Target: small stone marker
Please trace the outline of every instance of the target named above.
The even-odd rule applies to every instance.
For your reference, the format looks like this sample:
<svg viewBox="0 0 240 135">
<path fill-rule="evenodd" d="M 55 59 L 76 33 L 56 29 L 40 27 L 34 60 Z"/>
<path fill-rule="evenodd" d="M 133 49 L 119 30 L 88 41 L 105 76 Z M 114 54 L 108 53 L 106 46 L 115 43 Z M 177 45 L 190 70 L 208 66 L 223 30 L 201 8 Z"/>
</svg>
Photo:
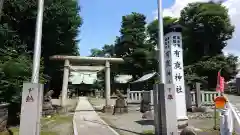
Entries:
<svg viewBox="0 0 240 135">
<path fill-rule="evenodd" d="M 24 83 L 23 86 L 22 96 L 22 100 L 20 122 L 20 130 L 19 135 L 35 135 L 40 127 L 40 114 L 42 107 L 41 108 L 42 102 L 42 96 L 43 88 L 41 84 L 29 83 Z"/>
<path fill-rule="evenodd" d="M 180 135 L 197 135 L 197 133 L 195 132 L 193 128 L 185 127 L 187 128 L 185 128 L 181 131 Z"/>
<path fill-rule="evenodd" d="M 43 111 L 43 115 L 52 115 L 55 111 L 52 105 L 52 96 L 54 92 L 55 91 L 52 90 L 48 91 L 45 95 L 43 99 L 43 105 L 42 109 Z"/>
<path fill-rule="evenodd" d="M 124 98 L 124 95 L 118 90 L 117 89 L 116 94 L 118 97 L 116 100 L 116 102 L 114 106 L 113 112 L 113 116 L 115 113 L 124 113 L 128 112 L 127 104 Z"/>
<path fill-rule="evenodd" d="M 149 101 L 144 101 L 146 100 L 142 99 L 140 105 L 140 112 L 143 113 L 144 113 L 151 110 L 151 106 Z"/>
<path fill-rule="evenodd" d="M 143 112 L 142 119 L 153 120 L 154 120 L 154 113 L 151 109 L 151 111 L 146 111 L 144 114 Z"/>
</svg>

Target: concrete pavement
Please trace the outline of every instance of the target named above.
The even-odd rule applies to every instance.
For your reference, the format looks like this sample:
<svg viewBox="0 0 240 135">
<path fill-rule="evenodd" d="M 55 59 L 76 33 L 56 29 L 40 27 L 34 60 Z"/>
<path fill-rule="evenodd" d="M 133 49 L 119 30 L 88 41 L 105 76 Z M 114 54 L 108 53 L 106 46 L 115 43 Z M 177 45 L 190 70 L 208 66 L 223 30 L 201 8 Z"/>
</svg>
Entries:
<svg viewBox="0 0 240 135">
<path fill-rule="evenodd" d="M 75 121 L 78 134 L 79 135 L 119 135 L 119 134 L 105 123 L 95 111 L 91 104 L 89 102 L 87 98 L 88 97 L 79 97 L 78 105 L 77 105 L 74 116 L 74 121 Z"/>
<path fill-rule="evenodd" d="M 239 112 L 240 110 L 240 96 L 234 95 L 226 94 L 232 104 L 237 108 L 238 108 Z"/>
</svg>

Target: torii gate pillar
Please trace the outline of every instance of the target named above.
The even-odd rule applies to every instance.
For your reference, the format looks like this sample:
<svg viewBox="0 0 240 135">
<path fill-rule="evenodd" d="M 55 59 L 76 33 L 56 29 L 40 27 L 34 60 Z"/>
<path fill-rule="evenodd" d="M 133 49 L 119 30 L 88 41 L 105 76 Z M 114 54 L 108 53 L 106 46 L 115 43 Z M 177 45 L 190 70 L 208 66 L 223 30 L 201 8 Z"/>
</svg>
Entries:
<svg viewBox="0 0 240 135">
<path fill-rule="evenodd" d="M 110 102 L 111 90 L 111 86 L 110 71 L 110 63 L 111 62 L 107 61 L 105 63 L 105 99 L 106 97 L 105 104 L 106 106 L 110 106 Z"/>
<path fill-rule="evenodd" d="M 67 98 L 68 83 L 69 75 L 69 67 L 70 63 L 68 59 L 66 59 L 64 65 L 63 81 L 62 86 L 62 91 L 61 96 L 62 94 L 61 99 L 61 106 L 65 106 L 65 104 L 64 104 Z"/>
</svg>

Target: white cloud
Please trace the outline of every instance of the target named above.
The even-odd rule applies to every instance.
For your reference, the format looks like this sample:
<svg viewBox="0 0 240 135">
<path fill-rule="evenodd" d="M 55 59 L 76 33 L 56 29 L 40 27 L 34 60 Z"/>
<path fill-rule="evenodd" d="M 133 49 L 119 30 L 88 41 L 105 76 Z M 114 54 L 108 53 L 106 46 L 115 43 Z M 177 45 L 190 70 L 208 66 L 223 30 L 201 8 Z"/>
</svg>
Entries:
<svg viewBox="0 0 240 135">
<path fill-rule="evenodd" d="M 232 39 L 228 41 L 228 45 L 224 50 L 225 53 L 230 53 L 240 56 L 240 45 L 237 44 L 240 43 L 240 12 L 237 12 L 238 5 L 239 7 L 240 5 L 240 0 L 221 0 L 221 1 L 225 1 L 223 3 L 223 5 L 227 7 L 229 11 L 229 15 L 231 19 L 232 24 L 235 26 L 235 32 L 233 33 L 233 37 Z M 175 2 L 170 8 L 164 9 L 163 14 L 165 16 L 179 17 L 180 16 L 180 12 L 183 8 L 187 6 L 188 3 L 197 2 L 206 2 L 210 0 L 175 0 Z M 154 12 L 156 19 L 157 17 L 157 11 Z M 220 1 L 220 0 L 213 0 L 216 1 Z"/>
</svg>

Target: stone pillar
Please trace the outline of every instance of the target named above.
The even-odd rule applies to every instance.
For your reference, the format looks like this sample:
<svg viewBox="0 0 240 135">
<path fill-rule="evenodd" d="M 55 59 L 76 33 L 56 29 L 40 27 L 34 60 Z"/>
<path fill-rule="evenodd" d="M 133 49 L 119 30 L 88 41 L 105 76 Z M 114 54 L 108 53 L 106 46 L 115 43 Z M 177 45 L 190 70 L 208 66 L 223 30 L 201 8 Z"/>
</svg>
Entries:
<svg viewBox="0 0 240 135">
<path fill-rule="evenodd" d="M 131 99 L 130 94 L 130 87 L 128 87 L 127 90 L 127 101 L 129 101 Z"/>
<path fill-rule="evenodd" d="M 186 98 L 186 109 L 191 112 L 192 112 L 192 100 L 190 88 L 186 83 L 185 86 L 185 92 L 186 96 L 185 94 Z"/>
<path fill-rule="evenodd" d="M 176 101 L 177 101 L 176 105 L 177 117 L 179 126 L 182 126 L 187 125 L 187 120 L 188 120 L 186 107 L 185 90 L 184 70 L 183 63 L 183 58 L 182 39 L 181 33 L 180 31 L 176 31 L 176 29 L 172 29 L 166 34 L 164 38 L 165 40 L 165 55 L 166 75 L 166 83 L 175 85 L 176 97 Z"/>
<path fill-rule="evenodd" d="M 158 135 L 177 135 L 178 133 L 177 125 L 176 108 L 177 110 L 176 103 L 176 92 L 174 86 L 174 84 L 155 84 L 154 97 L 154 109 L 155 117 L 154 115 L 155 127 L 155 134 Z"/>
<path fill-rule="evenodd" d="M 65 104 L 65 100 L 66 102 L 68 91 L 67 93 L 68 86 L 69 72 L 69 64 L 70 64 L 69 60 L 65 60 L 64 67 L 63 81 L 62 86 L 61 102 L 61 106 L 64 106 Z"/>
<path fill-rule="evenodd" d="M 106 106 L 110 106 L 110 103 L 111 89 L 110 74 L 110 65 L 109 61 L 106 61 L 105 66 L 105 96 L 106 100 L 105 98 L 105 104 Z"/>
<path fill-rule="evenodd" d="M 196 89 L 195 94 L 196 102 L 197 103 L 195 103 L 197 108 L 201 107 L 201 95 L 200 86 L 201 88 L 200 83 L 196 83 L 196 87 L 195 85 Z"/>
</svg>

